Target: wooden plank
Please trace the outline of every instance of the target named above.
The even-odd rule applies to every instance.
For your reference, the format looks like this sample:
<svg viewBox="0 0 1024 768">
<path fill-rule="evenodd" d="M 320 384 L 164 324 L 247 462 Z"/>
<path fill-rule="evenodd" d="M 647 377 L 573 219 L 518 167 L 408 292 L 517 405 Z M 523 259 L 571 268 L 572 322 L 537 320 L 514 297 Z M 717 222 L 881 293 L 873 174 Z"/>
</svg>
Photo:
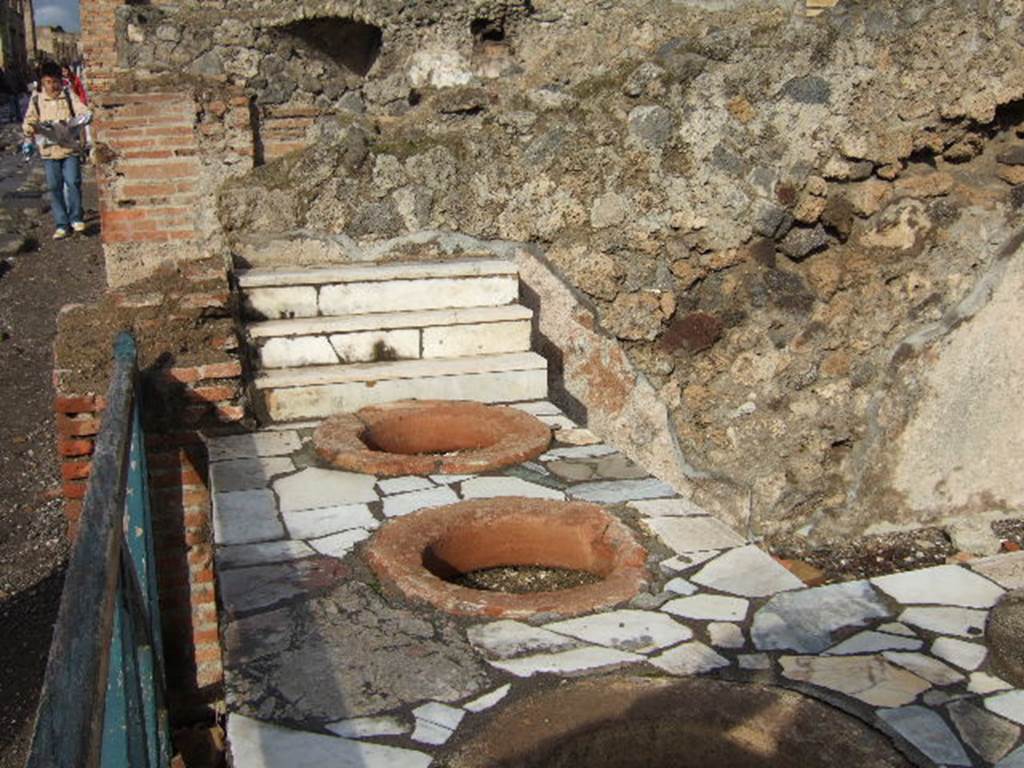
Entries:
<svg viewBox="0 0 1024 768">
<path fill-rule="evenodd" d="M 116 586 L 119 575 L 127 462 L 136 375 L 135 345 L 130 336 L 122 333 L 115 346 L 115 366 L 93 458 L 90 479 L 77 538 L 69 564 L 40 699 L 33 742 L 26 768 L 95 768 L 98 764 L 104 718 L 104 706 Z"/>
</svg>

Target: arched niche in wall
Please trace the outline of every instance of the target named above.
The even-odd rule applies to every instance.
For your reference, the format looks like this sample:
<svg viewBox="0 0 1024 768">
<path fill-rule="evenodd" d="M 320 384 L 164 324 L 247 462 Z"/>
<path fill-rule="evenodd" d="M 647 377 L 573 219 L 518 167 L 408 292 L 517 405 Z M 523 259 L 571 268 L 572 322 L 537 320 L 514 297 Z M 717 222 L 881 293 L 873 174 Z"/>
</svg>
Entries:
<svg viewBox="0 0 1024 768">
<path fill-rule="evenodd" d="M 374 25 L 346 18 L 324 17 L 296 21 L 279 27 L 281 31 L 301 41 L 311 48 L 327 56 L 351 72 L 363 77 L 370 71 L 380 52 L 382 40 L 382 30 Z"/>
</svg>

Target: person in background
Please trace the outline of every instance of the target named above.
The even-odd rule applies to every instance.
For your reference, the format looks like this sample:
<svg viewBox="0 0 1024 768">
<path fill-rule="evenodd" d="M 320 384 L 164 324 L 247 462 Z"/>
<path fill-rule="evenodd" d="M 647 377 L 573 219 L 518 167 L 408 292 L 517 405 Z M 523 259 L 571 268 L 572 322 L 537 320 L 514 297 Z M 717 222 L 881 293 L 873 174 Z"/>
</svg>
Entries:
<svg viewBox="0 0 1024 768">
<path fill-rule="evenodd" d="M 88 105 L 89 101 L 87 92 L 80 78 L 71 67 L 64 65 L 62 68 L 62 78 L 64 86 L 77 96 L 83 105 Z"/>
<path fill-rule="evenodd" d="M 44 164 L 55 226 L 54 239 L 67 238 L 69 228 L 77 232 L 84 232 L 81 186 L 81 158 L 83 146 L 70 141 L 60 143 L 47 137 L 54 134 L 54 127 L 63 128 L 66 135 L 80 134 L 80 130 L 67 131 L 68 122 L 87 120 L 92 115 L 76 94 L 62 87 L 60 67 L 50 62 L 42 68 L 39 91 L 31 97 L 22 127 L 24 135 L 30 140 L 35 138 Z"/>
</svg>

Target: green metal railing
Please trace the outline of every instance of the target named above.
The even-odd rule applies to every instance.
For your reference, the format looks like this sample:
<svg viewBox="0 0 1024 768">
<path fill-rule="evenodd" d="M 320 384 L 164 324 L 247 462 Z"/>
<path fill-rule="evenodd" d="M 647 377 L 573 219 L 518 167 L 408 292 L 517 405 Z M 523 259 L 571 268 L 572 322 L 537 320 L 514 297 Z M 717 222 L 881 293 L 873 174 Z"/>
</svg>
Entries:
<svg viewBox="0 0 1024 768">
<path fill-rule="evenodd" d="M 90 480 L 70 561 L 48 660 L 27 768 L 166 768 L 170 763 L 171 746 L 164 692 L 163 663 L 153 541 L 135 341 L 129 333 L 121 333 L 114 344 L 115 367 L 91 465 Z"/>
</svg>

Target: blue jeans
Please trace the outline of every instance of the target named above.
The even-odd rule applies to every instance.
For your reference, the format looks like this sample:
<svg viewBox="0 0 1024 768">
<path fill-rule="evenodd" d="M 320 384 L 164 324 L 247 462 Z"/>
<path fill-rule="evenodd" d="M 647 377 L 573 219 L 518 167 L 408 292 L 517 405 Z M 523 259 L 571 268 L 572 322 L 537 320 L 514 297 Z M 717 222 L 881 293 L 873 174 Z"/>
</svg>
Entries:
<svg viewBox="0 0 1024 768">
<path fill-rule="evenodd" d="M 52 212 L 56 227 L 67 230 L 70 224 L 82 222 L 84 217 L 82 207 L 80 157 L 71 156 L 61 160 L 43 159 L 45 169 L 47 184 L 50 195 Z"/>
</svg>

